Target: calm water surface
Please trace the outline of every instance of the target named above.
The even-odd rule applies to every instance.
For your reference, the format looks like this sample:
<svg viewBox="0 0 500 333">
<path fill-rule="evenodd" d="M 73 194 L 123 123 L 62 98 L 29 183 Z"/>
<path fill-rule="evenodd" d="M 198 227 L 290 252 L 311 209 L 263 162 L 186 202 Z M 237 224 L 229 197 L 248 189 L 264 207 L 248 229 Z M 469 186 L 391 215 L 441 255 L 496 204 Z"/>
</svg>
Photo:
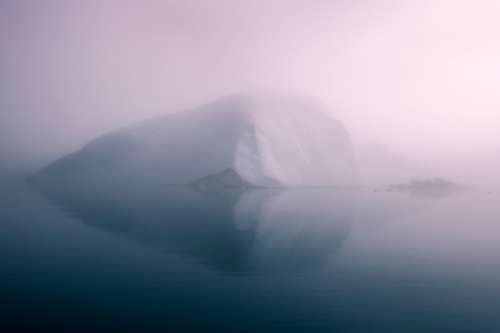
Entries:
<svg viewBox="0 0 500 333">
<path fill-rule="evenodd" d="M 312 189 L 281 191 L 254 190 L 243 192 L 205 193 L 182 187 L 112 187 L 91 185 L 80 191 L 62 191 L 42 192 L 29 186 L 19 177 L 1 177 L 0 193 L 0 331 L 13 332 L 483 332 L 500 332 L 500 198 L 498 194 L 479 191 L 446 196 L 414 196 L 403 193 L 366 190 L 336 190 Z"/>
</svg>

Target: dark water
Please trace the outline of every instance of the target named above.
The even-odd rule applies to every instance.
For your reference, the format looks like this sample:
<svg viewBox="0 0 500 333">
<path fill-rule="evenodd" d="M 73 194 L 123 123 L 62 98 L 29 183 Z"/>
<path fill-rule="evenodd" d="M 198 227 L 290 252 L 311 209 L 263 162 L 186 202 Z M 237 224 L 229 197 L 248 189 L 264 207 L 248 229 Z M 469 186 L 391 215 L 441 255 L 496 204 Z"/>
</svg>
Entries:
<svg viewBox="0 0 500 333">
<path fill-rule="evenodd" d="M 3 177 L 0 189 L 0 332 L 500 332 L 500 199 L 498 195 L 479 191 L 446 196 L 414 196 L 402 193 L 364 190 L 335 190 L 315 189 L 288 191 L 254 191 L 205 194 L 181 187 L 111 188 L 94 184 L 81 191 L 52 191 L 43 193 L 28 186 L 20 179 Z"/>
</svg>

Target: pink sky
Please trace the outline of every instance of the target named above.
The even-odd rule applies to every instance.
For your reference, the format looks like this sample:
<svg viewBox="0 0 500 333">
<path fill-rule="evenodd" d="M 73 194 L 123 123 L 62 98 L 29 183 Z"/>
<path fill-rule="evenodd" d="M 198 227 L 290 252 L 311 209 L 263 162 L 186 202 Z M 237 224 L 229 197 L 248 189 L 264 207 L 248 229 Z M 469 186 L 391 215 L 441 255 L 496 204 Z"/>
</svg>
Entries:
<svg viewBox="0 0 500 333">
<path fill-rule="evenodd" d="M 231 92 L 261 90 L 294 92 L 317 96 L 330 104 L 358 143 L 379 142 L 413 154 L 499 150 L 500 96 L 497 92 L 500 78 L 500 2 L 493 0 L 439 0 L 241 1 L 194 0 L 164 1 L 124 1 L 0 0 L 1 84 L 0 149 L 7 150 L 64 152 L 75 148 L 94 136 L 110 129 L 161 113 L 197 105 Z"/>
</svg>

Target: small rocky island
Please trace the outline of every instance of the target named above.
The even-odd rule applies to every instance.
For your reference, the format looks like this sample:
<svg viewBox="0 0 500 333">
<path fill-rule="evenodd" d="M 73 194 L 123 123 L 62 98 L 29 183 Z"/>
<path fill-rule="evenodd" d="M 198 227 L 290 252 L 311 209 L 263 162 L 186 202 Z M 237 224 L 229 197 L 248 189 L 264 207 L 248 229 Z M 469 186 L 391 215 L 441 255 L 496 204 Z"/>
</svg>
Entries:
<svg viewBox="0 0 500 333">
<path fill-rule="evenodd" d="M 458 184 L 446 179 L 442 178 L 432 178 L 428 179 L 418 179 L 412 180 L 406 183 L 398 184 L 390 186 L 388 190 L 402 191 L 407 192 L 412 194 L 427 195 L 449 195 L 457 192 L 466 188 L 466 186 Z"/>
</svg>

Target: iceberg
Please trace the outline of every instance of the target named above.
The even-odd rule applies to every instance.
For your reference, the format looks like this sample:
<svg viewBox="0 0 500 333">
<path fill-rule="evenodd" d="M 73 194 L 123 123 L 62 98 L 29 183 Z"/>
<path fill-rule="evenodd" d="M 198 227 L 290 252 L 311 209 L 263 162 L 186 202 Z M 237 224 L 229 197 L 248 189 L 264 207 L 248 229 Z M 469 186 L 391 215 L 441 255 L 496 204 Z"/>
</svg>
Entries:
<svg viewBox="0 0 500 333">
<path fill-rule="evenodd" d="M 116 130 L 95 139 L 78 151 L 63 157 L 40 171 L 34 178 L 38 182 L 50 184 L 77 184 L 83 186 L 96 183 L 103 184 L 127 181 L 174 185 L 201 184 L 205 187 L 221 179 L 223 183 L 236 184 L 246 187 L 304 187 L 352 185 L 355 181 L 353 154 L 350 137 L 343 125 L 332 116 L 329 109 L 315 99 L 293 96 L 259 95 L 230 95 L 200 107 L 154 118 L 133 126 Z"/>
</svg>

